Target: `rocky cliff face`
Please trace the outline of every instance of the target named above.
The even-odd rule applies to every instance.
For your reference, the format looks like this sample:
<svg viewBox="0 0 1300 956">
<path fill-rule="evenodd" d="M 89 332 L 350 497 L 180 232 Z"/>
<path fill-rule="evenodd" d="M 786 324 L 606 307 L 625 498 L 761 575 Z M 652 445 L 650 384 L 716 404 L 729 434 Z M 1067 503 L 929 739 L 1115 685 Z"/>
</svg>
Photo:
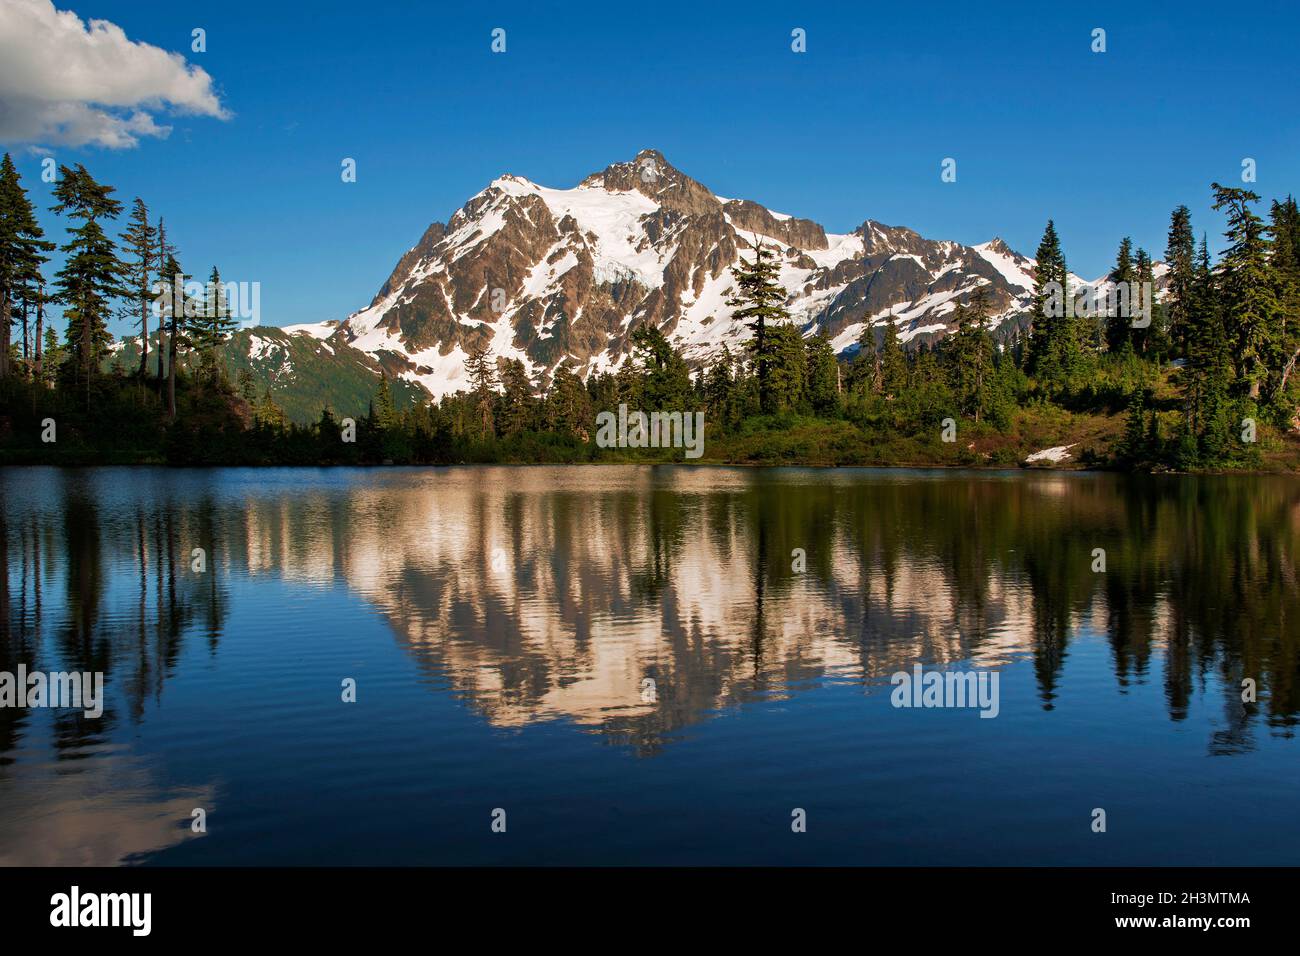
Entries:
<svg viewBox="0 0 1300 956">
<path fill-rule="evenodd" d="M 712 358 L 725 344 L 734 351 L 749 335 L 725 304 L 732 282 L 731 267 L 761 243 L 777 255 L 792 317 L 807 335 L 824 327 L 838 352 L 851 351 L 865 328 L 893 321 L 904 341 L 945 334 L 958 300 L 983 285 L 998 321 L 1028 307 L 1034 263 L 997 240 L 977 246 L 927 239 L 910 230 L 868 220 L 849 234 L 829 234 L 815 222 L 774 212 L 753 201 L 722 198 L 670 165 L 658 151 L 644 150 L 631 160 L 590 175 L 573 189 L 553 189 L 505 174 L 467 202 L 445 226 L 436 222 L 399 262 L 370 305 L 334 327 L 294 327 L 362 351 L 390 371 L 438 396 L 465 387 L 464 359 L 471 348 L 487 346 L 495 356 L 521 359 L 540 383 L 563 361 L 571 360 L 581 374 L 618 367 L 629 356 L 631 331 L 642 322 L 657 325 L 693 364 Z"/>
</svg>

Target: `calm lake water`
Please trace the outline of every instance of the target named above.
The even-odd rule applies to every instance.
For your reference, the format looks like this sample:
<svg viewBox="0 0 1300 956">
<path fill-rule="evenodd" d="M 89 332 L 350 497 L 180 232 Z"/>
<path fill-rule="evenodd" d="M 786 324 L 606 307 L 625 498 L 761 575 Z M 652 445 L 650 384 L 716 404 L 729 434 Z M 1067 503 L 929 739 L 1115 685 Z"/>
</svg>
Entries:
<svg viewBox="0 0 1300 956">
<path fill-rule="evenodd" d="M 0 469 L 0 671 L 102 671 L 107 702 L 99 720 L 59 709 L 0 708 L 0 864 L 148 864 L 1294 864 L 1300 861 L 1300 583 L 1300 480 L 1277 478 L 1137 478 L 1080 474 L 667 467 L 326 470 Z M 998 716 L 967 707 L 894 707 L 891 675 L 916 668 L 998 674 Z M 191 829 L 194 808 L 206 811 L 206 834 Z M 1242 703 L 1243 679 L 1255 681 L 1257 701 Z M 1106 832 L 1093 832 L 1094 808 L 1106 810 Z M 495 809 L 505 810 L 506 832 L 492 832 Z M 807 832 L 793 832 L 794 810 L 805 811 Z M 356 682 L 356 702 L 343 702 L 345 678 Z"/>
</svg>

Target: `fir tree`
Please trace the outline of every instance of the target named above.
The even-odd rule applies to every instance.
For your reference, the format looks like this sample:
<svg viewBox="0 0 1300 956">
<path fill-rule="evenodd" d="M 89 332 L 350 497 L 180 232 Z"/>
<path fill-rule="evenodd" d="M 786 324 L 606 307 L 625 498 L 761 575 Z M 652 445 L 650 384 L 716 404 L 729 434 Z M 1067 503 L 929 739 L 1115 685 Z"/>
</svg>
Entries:
<svg viewBox="0 0 1300 956">
<path fill-rule="evenodd" d="M 1225 236 L 1230 243 L 1221 260 L 1221 302 L 1226 330 L 1232 343 L 1237 379 L 1245 393 L 1252 400 L 1257 400 L 1267 371 L 1266 360 L 1273 346 L 1270 335 L 1277 311 L 1276 294 L 1268 264 L 1269 246 L 1263 222 L 1250 207 L 1260 199 L 1255 192 L 1235 187 L 1224 187 L 1214 182 L 1215 210 L 1226 210 L 1228 226 Z"/>
<path fill-rule="evenodd" d="M 642 374 L 639 404 L 643 405 L 645 411 L 663 411 L 684 410 L 688 403 L 691 387 L 688 367 L 660 330 L 649 324 L 642 324 L 631 335 L 634 362 Z"/>
<path fill-rule="evenodd" d="M 218 268 L 214 265 L 206 286 L 202 309 L 192 323 L 194 341 L 199 353 L 204 374 L 213 382 L 221 379 L 220 349 L 222 345 L 238 327 L 238 323 L 231 315 L 226 287 L 221 278 Z"/>
<path fill-rule="evenodd" d="M 1122 286 L 1125 299 L 1131 307 L 1134 303 L 1129 295 L 1137 276 L 1132 257 L 1132 244 L 1129 236 L 1121 240 L 1115 267 L 1109 275 L 1109 279 L 1117 286 Z M 1106 339 L 1107 347 L 1113 354 L 1122 351 L 1125 345 L 1131 344 L 1132 334 L 1131 317 L 1127 315 L 1108 315 L 1106 323 Z"/>
<path fill-rule="evenodd" d="M 779 266 L 773 254 L 767 252 L 761 242 L 756 241 L 754 263 L 746 264 L 743 259 L 731 270 L 738 288 L 726 304 L 734 309 L 733 317 L 747 324 L 754 334 L 750 344 L 756 371 L 760 406 L 764 413 L 771 413 L 779 406 L 770 380 L 775 348 L 769 334 L 769 326 L 788 321 L 789 315 L 784 306 L 786 293 L 779 283 Z"/>
<path fill-rule="evenodd" d="M 379 389 L 371 408 L 374 421 L 380 430 L 387 431 L 395 427 L 398 422 L 398 417 L 389 385 L 387 375 L 381 372 Z"/>
<path fill-rule="evenodd" d="M 42 364 L 38 373 L 38 380 L 48 388 L 52 388 L 56 385 L 61 367 L 67 357 L 66 349 L 62 345 L 56 332 L 53 327 L 47 327 L 44 331 Z"/>
<path fill-rule="evenodd" d="M 803 339 L 798 329 L 791 323 L 785 322 L 770 326 L 766 331 L 770 354 L 768 373 L 769 404 L 765 412 L 774 413 L 795 410 L 805 403 L 807 396 L 807 372 L 808 366 Z"/>
<path fill-rule="evenodd" d="M 522 361 L 518 359 L 507 359 L 502 364 L 501 380 L 504 391 L 503 402 L 503 429 L 506 434 L 514 435 L 532 428 L 535 411 L 536 400 L 532 382 Z"/>
<path fill-rule="evenodd" d="M 1275 294 L 1278 307 L 1274 336 L 1274 348 L 1270 364 L 1277 372 L 1272 376 L 1269 397 L 1284 423 L 1295 416 L 1295 403 L 1287 399 L 1286 391 L 1300 355 L 1300 211 L 1294 198 L 1288 197 L 1285 201 L 1272 203 L 1269 231 L 1271 244 L 1270 269 L 1274 278 Z"/>
<path fill-rule="evenodd" d="M 141 353 L 139 375 L 142 380 L 147 374 L 149 347 L 149 314 L 154 296 L 154 276 L 158 253 L 156 246 L 158 230 L 150 224 L 148 210 L 143 200 L 137 197 L 134 201 L 127 229 L 121 236 L 122 247 L 126 256 L 125 284 L 130 289 L 132 302 L 137 311 L 141 331 L 140 346 Z"/>
<path fill-rule="evenodd" d="M 586 438 L 588 433 L 587 425 L 592 421 L 590 399 L 581 380 L 573 369 L 571 359 L 566 359 L 556 368 L 546 402 L 546 414 L 549 427 L 555 431 L 564 432 Z"/>
<path fill-rule="evenodd" d="M 492 426 L 492 410 L 494 390 L 496 385 L 496 368 L 489 348 L 485 346 L 471 346 L 468 351 L 464 366 L 469 377 L 471 393 L 475 398 L 480 420 L 480 438 L 485 441 Z"/>
<path fill-rule="evenodd" d="M 1163 329 L 1163 308 L 1155 301 L 1155 284 L 1153 263 L 1148 253 L 1139 247 L 1135 257 L 1136 286 L 1131 288 L 1129 327 L 1129 335 L 1135 349 L 1141 355 L 1161 355 L 1165 352 L 1167 345 Z M 1135 327 L 1133 323 L 1138 315 L 1150 320 L 1144 327 Z"/>
<path fill-rule="evenodd" d="M 906 382 L 908 370 L 905 355 L 898 334 L 897 326 L 891 313 L 885 325 L 880 348 L 880 393 L 888 400 L 895 398 L 901 394 Z"/>
<path fill-rule="evenodd" d="M 1223 325 L 1218 282 L 1211 265 L 1207 242 L 1203 236 L 1197 258 L 1186 318 L 1187 357 L 1182 376 L 1186 429 L 1194 450 L 1192 464 L 1211 464 L 1219 461 L 1226 451 L 1229 422 L 1228 392 L 1231 375 L 1231 358 Z"/>
<path fill-rule="evenodd" d="M 989 313 L 986 289 L 981 287 L 975 291 L 970 307 L 959 304 L 955 318 L 957 327 L 947 347 L 953 381 L 952 386 L 962 413 L 979 422 L 989 404 L 989 389 L 993 360 L 993 342 L 987 328 Z"/>
<path fill-rule="evenodd" d="M 1168 235 L 1168 242 L 1165 255 L 1169 270 L 1166 304 L 1168 319 L 1167 327 L 1176 353 L 1185 356 L 1195 280 L 1195 244 L 1188 207 L 1180 204 L 1172 213 Z"/>
<path fill-rule="evenodd" d="M 116 219 L 122 209 L 122 202 L 110 198 L 115 189 L 97 182 L 81 164 L 73 168 L 61 166 L 54 194 L 58 202 L 51 210 L 81 223 L 68 228 L 69 240 L 61 249 L 65 256 L 65 264 L 56 277 L 56 300 L 64 306 L 68 342 L 74 369 L 85 383 L 88 404 L 90 382 L 98 372 L 98 364 L 112 338 L 107 327 L 111 301 L 129 293 L 123 282 L 125 268 L 118 258 L 115 243 L 105 232 L 99 221 Z"/>
<path fill-rule="evenodd" d="M 28 310 L 34 305 L 39 311 L 43 306 L 41 267 L 49 258 L 41 254 L 54 248 L 54 244 L 43 240 L 44 235 L 11 157 L 7 152 L 0 163 L 0 380 L 10 374 L 9 361 L 13 310 L 20 305 L 23 315 L 23 353 L 26 360 L 28 347 Z"/>
<path fill-rule="evenodd" d="M 806 374 L 808 400 L 814 412 L 821 415 L 830 414 L 837 410 L 839 401 L 838 363 L 829 336 L 824 328 L 819 328 L 815 335 L 805 340 L 807 369 Z"/>
<path fill-rule="evenodd" d="M 154 288 L 159 293 L 156 300 L 158 304 L 158 338 L 156 380 L 157 388 L 161 396 L 167 372 L 168 344 L 167 322 L 172 313 L 169 305 L 178 297 L 173 293 L 177 282 L 177 275 L 168 271 L 175 262 L 176 248 L 167 241 L 165 222 L 160 216 L 157 231 L 157 251 L 155 259 L 159 272 L 158 281 Z"/>
<path fill-rule="evenodd" d="M 1028 364 L 1048 393 L 1062 386 L 1077 369 L 1079 358 L 1078 326 L 1071 305 L 1068 271 L 1053 221 L 1049 220 L 1037 251 L 1033 312 L 1030 336 Z"/>
</svg>

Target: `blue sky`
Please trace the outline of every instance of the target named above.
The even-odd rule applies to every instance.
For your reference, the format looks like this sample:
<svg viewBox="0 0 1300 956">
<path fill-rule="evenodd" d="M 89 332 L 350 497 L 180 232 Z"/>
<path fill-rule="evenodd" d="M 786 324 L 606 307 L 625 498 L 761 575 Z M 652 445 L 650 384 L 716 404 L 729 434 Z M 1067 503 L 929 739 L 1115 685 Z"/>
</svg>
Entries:
<svg viewBox="0 0 1300 956">
<path fill-rule="evenodd" d="M 648 145 L 722 196 L 752 199 L 842 233 L 870 218 L 970 244 L 999 236 L 1032 256 L 1048 216 L 1055 218 L 1071 270 L 1090 278 L 1108 269 L 1123 234 L 1161 256 L 1170 209 L 1184 201 L 1214 244 L 1223 220 L 1209 209 L 1209 182 L 1240 183 L 1243 157 L 1258 161 L 1257 189 L 1267 200 L 1296 190 L 1299 178 L 1294 42 L 1300 16 L 1285 4 L 821 4 L 806 9 L 787 3 L 466 4 L 458 8 L 395 0 L 297 3 L 58 0 L 56 6 L 117 23 L 130 38 L 182 53 L 209 73 L 230 119 L 156 114 L 173 132 L 126 149 L 9 144 L 37 201 L 49 205 L 39 158 L 82 163 L 126 199 L 139 195 L 166 218 L 187 270 L 204 276 L 216 262 L 227 280 L 261 282 L 263 322 L 279 324 L 337 319 L 367 303 L 400 256 L 434 219 L 442 220 L 504 171 L 564 188 Z M 340 181 L 342 158 L 357 159 L 357 183 Z M 507 53 L 489 51 L 494 27 L 507 30 Z M 189 52 L 194 27 L 207 30 L 207 52 Z M 807 30 L 807 53 L 791 52 L 791 29 Z M 1107 52 L 1090 51 L 1093 27 L 1107 29 Z M 943 158 L 957 159 L 957 182 L 940 182 Z"/>
</svg>

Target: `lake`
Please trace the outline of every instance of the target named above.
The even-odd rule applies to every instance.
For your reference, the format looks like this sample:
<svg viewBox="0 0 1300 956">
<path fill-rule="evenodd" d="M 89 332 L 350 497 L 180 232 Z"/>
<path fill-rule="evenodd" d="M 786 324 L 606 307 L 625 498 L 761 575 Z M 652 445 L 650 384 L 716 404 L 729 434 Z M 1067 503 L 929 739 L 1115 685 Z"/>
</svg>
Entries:
<svg viewBox="0 0 1300 956">
<path fill-rule="evenodd" d="M 1300 481 L 1279 477 L 1141 477 L 1084 473 L 599 466 L 345 469 L 0 469 L 0 672 L 101 672 L 104 712 L 20 706 L 0 707 L 0 864 L 1293 864 L 1300 856 L 1300 582 Z M 966 677 L 997 696 L 979 708 L 950 694 Z M 902 683 L 939 674 L 935 700 Z"/>
</svg>

